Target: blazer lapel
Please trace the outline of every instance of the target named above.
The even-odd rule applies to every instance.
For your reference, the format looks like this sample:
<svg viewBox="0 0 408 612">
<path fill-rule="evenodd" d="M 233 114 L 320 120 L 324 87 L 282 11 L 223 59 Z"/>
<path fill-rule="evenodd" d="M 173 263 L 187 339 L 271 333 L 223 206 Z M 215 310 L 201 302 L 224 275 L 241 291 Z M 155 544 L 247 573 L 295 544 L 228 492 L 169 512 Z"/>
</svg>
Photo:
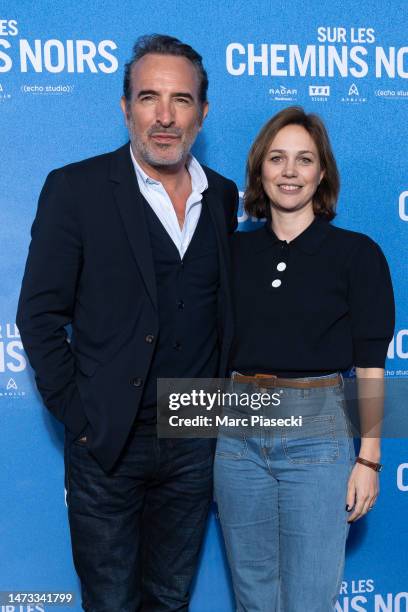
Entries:
<svg viewBox="0 0 408 612">
<path fill-rule="evenodd" d="M 232 305 L 231 270 L 229 250 L 228 235 L 223 203 L 216 191 L 209 187 L 203 194 L 203 201 L 208 207 L 215 228 L 219 252 L 220 278 L 221 299 L 219 302 L 219 312 L 221 316 L 222 326 L 220 333 L 221 344 L 220 369 L 221 376 L 225 375 L 233 332 L 232 319 Z"/>
<path fill-rule="evenodd" d="M 149 234 L 144 209 L 143 197 L 140 192 L 131 159 L 129 150 L 130 144 L 128 143 L 115 152 L 112 158 L 110 180 L 115 183 L 114 194 L 115 202 L 118 207 L 131 248 L 151 301 L 157 311 L 157 294 L 154 265 Z"/>
<path fill-rule="evenodd" d="M 224 285 L 229 286 L 229 265 L 228 236 L 224 208 L 223 203 L 215 191 L 209 186 L 207 190 L 203 193 L 203 200 L 208 207 L 215 228 L 220 257 L 221 279 Z"/>
</svg>

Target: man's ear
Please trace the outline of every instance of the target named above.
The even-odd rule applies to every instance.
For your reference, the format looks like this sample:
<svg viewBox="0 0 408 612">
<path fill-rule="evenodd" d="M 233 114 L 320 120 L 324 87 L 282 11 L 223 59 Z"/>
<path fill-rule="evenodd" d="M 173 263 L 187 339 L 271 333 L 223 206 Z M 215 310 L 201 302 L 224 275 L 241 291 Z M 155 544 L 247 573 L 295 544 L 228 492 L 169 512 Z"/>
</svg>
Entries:
<svg viewBox="0 0 408 612">
<path fill-rule="evenodd" d="M 125 96 L 122 96 L 120 100 L 120 104 L 125 120 L 126 126 L 128 122 L 128 104 L 126 99 Z"/>
<path fill-rule="evenodd" d="M 201 111 L 200 126 L 200 130 L 201 130 L 203 123 L 209 111 L 209 104 L 207 101 L 203 103 Z"/>
</svg>

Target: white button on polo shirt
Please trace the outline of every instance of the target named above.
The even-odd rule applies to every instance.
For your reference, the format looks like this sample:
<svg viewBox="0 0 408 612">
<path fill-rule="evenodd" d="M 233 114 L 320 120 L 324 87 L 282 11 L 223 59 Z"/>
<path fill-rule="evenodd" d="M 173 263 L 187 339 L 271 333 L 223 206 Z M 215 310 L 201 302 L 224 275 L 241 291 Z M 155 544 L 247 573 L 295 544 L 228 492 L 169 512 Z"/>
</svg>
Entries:
<svg viewBox="0 0 408 612">
<path fill-rule="evenodd" d="M 272 287 L 276 288 L 280 287 L 280 286 L 282 283 L 283 282 L 279 279 L 276 279 L 272 281 Z"/>
<path fill-rule="evenodd" d="M 281 272 L 285 270 L 287 266 L 285 262 L 279 262 L 277 265 L 277 269 L 280 273 Z"/>
</svg>

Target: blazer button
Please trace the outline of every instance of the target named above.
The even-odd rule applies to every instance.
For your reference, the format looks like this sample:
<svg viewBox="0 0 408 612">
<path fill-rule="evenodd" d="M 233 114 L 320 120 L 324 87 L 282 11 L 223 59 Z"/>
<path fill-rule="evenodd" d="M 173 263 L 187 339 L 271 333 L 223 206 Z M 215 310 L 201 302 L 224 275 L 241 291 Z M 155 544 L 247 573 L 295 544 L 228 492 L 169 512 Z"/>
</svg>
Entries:
<svg viewBox="0 0 408 612">
<path fill-rule="evenodd" d="M 147 343 L 152 344 L 154 341 L 155 340 L 154 335 L 150 334 L 148 334 L 147 336 L 146 334 L 145 340 Z"/>
<path fill-rule="evenodd" d="M 135 387 L 138 388 L 142 387 L 143 383 L 143 380 L 140 378 L 133 378 L 130 380 L 130 384 Z"/>
</svg>

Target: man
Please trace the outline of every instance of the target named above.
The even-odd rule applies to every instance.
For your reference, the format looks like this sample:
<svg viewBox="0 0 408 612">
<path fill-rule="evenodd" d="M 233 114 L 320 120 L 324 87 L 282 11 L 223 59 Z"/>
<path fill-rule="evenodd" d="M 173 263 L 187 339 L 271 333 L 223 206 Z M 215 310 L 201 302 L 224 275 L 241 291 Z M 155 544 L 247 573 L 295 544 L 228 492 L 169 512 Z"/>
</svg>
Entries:
<svg viewBox="0 0 408 612">
<path fill-rule="evenodd" d="M 199 54 L 173 37 L 156 35 L 139 38 L 125 70 L 124 91 L 121 104 L 132 142 L 115 151 L 50 172 L 41 194 L 19 304 L 17 322 L 45 404 L 66 426 L 65 455 L 67 499 L 74 561 L 82 586 L 83 609 L 94 612 L 179 611 L 188 609 L 189 592 L 211 499 L 212 479 L 212 446 L 209 440 L 156 439 L 156 381 L 158 377 L 209 377 L 224 375 L 232 336 L 227 237 L 236 227 L 237 188 L 233 183 L 201 165 L 189 152 L 207 114 L 207 77 Z M 69 344 L 64 326 L 72 323 L 72 338 Z"/>
</svg>

